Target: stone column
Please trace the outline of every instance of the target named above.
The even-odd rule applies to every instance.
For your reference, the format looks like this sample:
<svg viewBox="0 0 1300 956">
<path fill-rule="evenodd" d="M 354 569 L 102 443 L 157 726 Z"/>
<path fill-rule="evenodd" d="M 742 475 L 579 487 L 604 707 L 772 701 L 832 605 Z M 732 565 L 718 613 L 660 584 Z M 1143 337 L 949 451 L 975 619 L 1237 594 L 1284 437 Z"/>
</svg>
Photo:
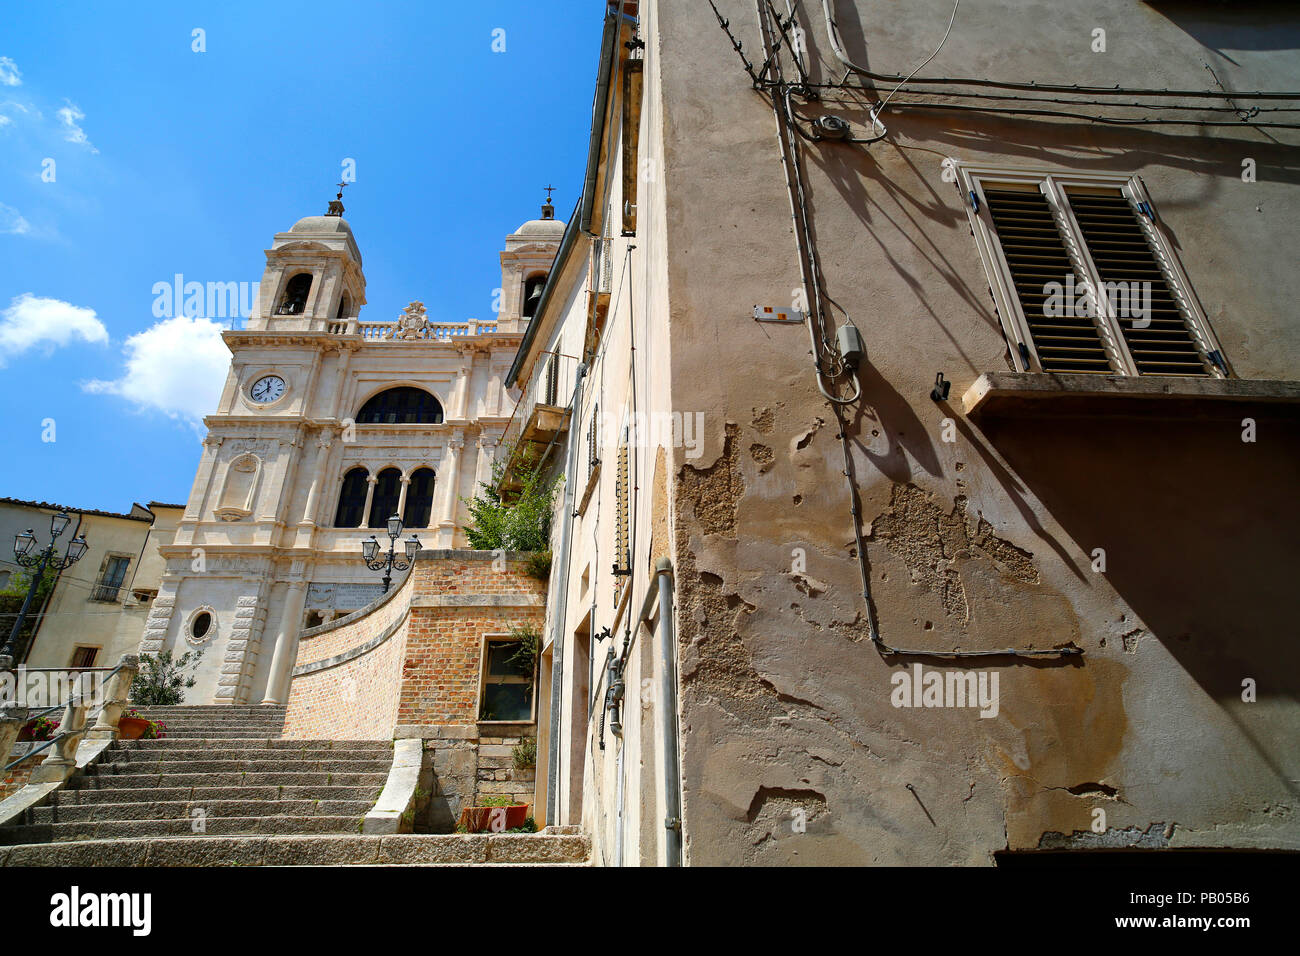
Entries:
<svg viewBox="0 0 1300 956">
<path fill-rule="evenodd" d="M 462 434 L 458 432 L 447 444 L 447 464 L 445 470 L 445 486 L 446 491 L 443 502 L 443 511 L 439 524 L 439 540 L 442 547 L 452 548 L 455 533 L 457 508 L 459 501 L 459 468 L 461 453 L 464 446 L 464 440 Z"/>
<path fill-rule="evenodd" d="M 0 768 L 10 762 L 10 756 L 20 731 L 26 720 L 26 713 L 24 709 L 4 707 L 0 706 Z"/>
<path fill-rule="evenodd" d="M 305 580 L 290 581 L 275 642 L 266 693 L 262 704 L 287 704 L 292 669 L 296 661 L 298 640 L 307 592 L 307 583 Z"/>
<path fill-rule="evenodd" d="M 323 465 L 326 454 L 332 443 L 332 437 L 326 432 L 322 432 L 317 438 L 315 451 L 311 468 L 309 489 L 300 525 L 315 526 L 320 490 L 323 479 Z"/>
<path fill-rule="evenodd" d="M 369 517 L 372 505 L 375 489 L 377 485 L 377 476 L 371 474 L 367 480 L 368 486 L 360 528 L 369 528 Z"/>
<path fill-rule="evenodd" d="M 406 501 L 411 478 L 405 474 L 401 479 L 401 484 L 399 496 L 399 500 L 396 513 L 404 518 Z"/>
<path fill-rule="evenodd" d="M 58 733 L 67 732 L 67 736 L 58 738 L 45 760 L 33 769 L 29 779 L 30 783 L 63 782 L 75 771 L 75 757 L 80 742 L 85 732 L 86 705 L 79 697 L 73 696 L 65 706 Z"/>
<path fill-rule="evenodd" d="M 115 739 L 117 735 L 119 719 L 127 704 L 130 688 L 139 670 L 139 658 L 133 655 L 126 655 L 121 660 L 119 669 L 105 690 L 105 700 L 96 724 L 88 733 L 88 739 Z"/>
</svg>

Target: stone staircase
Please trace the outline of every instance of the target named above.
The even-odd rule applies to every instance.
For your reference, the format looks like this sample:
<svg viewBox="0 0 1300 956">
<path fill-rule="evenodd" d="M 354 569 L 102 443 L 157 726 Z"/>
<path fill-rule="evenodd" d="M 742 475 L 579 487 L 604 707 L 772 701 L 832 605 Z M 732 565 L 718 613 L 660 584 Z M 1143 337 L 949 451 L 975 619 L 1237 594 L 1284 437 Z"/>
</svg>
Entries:
<svg viewBox="0 0 1300 956">
<path fill-rule="evenodd" d="M 360 836 L 361 823 L 385 784 L 394 753 L 391 741 L 321 741 L 280 739 L 286 709 L 260 706 L 181 706 L 138 709 L 140 715 L 167 724 L 163 740 L 114 741 L 99 759 L 13 825 L 0 827 L 0 866 L 122 866 L 536 863 L 585 864 L 590 843 L 574 829 L 556 828 L 536 834 Z"/>
</svg>

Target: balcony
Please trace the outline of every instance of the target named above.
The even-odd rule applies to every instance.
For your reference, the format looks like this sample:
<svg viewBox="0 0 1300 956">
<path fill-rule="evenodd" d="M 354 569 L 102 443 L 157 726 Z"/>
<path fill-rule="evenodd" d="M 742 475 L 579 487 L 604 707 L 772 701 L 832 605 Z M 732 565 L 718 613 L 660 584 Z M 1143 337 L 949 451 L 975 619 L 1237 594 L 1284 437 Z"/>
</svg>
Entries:
<svg viewBox="0 0 1300 956">
<path fill-rule="evenodd" d="M 397 322 L 362 322 L 355 318 L 330 320 L 327 325 L 329 333 L 337 335 L 359 335 L 368 342 L 412 340 L 446 342 L 456 338 L 496 332 L 498 327 L 496 320 L 473 320 L 463 323 L 448 323 L 428 322 L 414 334 L 398 335 L 401 328 Z"/>
<path fill-rule="evenodd" d="M 575 379 L 578 362 L 576 358 L 548 351 L 540 357 L 534 374 L 520 400 L 499 444 L 508 456 L 498 490 L 504 496 L 521 489 L 521 474 L 531 462 L 538 462 L 545 454 L 547 447 L 565 433 L 569 426 L 568 403 Z"/>
<path fill-rule="evenodd" d="M 102 583 L 93 586 L 90 599 L 97 602 L 116 603 L 121 591 L 121 586 Z"/>
</svg>

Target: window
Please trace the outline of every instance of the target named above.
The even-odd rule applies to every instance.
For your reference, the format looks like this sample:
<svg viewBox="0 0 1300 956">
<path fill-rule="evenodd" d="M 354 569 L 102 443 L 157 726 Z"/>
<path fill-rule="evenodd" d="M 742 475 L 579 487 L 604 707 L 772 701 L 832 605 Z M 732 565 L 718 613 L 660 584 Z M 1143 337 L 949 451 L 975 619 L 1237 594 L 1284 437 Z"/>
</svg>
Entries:
<svg viewBox="0 0 1300 956">
<path fill-rule="evenodd" d="M 96 647 L 78 646 L 74 650 L 70 666 L 73 669 L 82 669 L 94 667 L 100 648 Z"/>
<path fill-rule="evenodd" d="M 211 629 L 213 621 L 212 614 L 205 609 L 196 613 L 190 621 L 189 630 L 189 636 L 195 641 L 200 641 L 206 637 Z"/>
<path fill-rule="evenodd" d="M 383 470 L 378 475 L 367 527 L 373 528 L 385 528 L 389 518 L 398 512 L 401 489 L 401 471 L 396 467 Z"/>
<path fill-rule="evenodd" d="M 101 571 L 100 578 L 91 591 L 91 600 L 105 602 L 116 602 L 124 581 L 130 562 L 130 557 L 111 555 L 106 558 Z"/>
<path fill-rule="evenodd" d="M 428 529 L 431 515 L 436 476 L 432 469 L 423 468 L 418 470 L 412 475 L 408 486 L 403 519 L 404 526 L 409 529 Z"/>
<path fill-rule="evenodd" d="M 544 374 L 545 376 L 540 404 L 557 407 L 558 393 L 559 354 L 550 352 Z"/>
<path fill-rule="evenodd" d="M 300 273 L 293 276 L 286 285 L 284 295 L 276 314 L 281 315 L 298 315 L 305 311 L 308 296 L 312 283 L 312 273 Z"/>
<path fill-rule="evenodd" d="M 336 318 L 341 319 L 351 318 L 351 299 L 348 293 L 344 292 L 340 300 L 340 304 Z"/>
<path fill-rule="evenodd" d="M 615 577 L 615 605 L 618 602 L 630 571 L 630 503 L 629 486 L 630 482 L 629 465 L 628 436 L 625 429 L 618 451 L 617 470 L 615 490 L 615 560 L 613 570 Z"/>
<path fill-rule="evenodd" d="M 363 467 L 357 467 L 348 471 L 344 477 L 334 526 L 340 528 L 358 528 L 362 524 L 368 487 L 368 470 Z"/>
<path fill-rule="evenodd" d="M 547 278 L 544 273 L 527 279 L 524 286 L 524 300 L 522 314 L 526 320 L 535 317 Z"/>
<path fill-rule="evenodd" d="M 533 720 L 533 698 L 537 639 L 531 634 L 526 633 L 519 636 L 489 636 L 484 643 L 481 683 L 480 721 L 529 722 Z"/>
<path fill-rule="evenodd" d="M 442 406 L 434 396 L 422 389 L 411 387 L 400 387 L 387 390 L 371 398 L 363 407 L 356 417 L 357 424 L 441 424 L 444 419 Z"/>
<path fill-rule="evenodd" d="M 1136 177 L 1101 175 L 1077 176 L 959 166 L 973 229 L 1017 368 L 1044 372 L 1181 376 L 1227 376 L 1228 367 L 1167 239 L 1163 235 L 1144 187 Z"/>
<path fill-rule="evenodd" d="M 593 407 L 592 417 L 588 428 L 587 441 L 588 463 L 588 482 L 595 473 L 600 464 L 599 457 L 598 437 L 599 425 L 599 405 Z"/>
</svg>

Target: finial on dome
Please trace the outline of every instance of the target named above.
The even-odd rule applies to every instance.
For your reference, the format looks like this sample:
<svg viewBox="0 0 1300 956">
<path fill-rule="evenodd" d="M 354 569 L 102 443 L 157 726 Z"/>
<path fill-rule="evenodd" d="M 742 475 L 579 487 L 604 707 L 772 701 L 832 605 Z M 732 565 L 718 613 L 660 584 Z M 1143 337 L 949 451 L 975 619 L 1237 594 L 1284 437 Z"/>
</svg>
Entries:
<svg viewBox="0 0 1300 956">
<path fill-rule="evenodd" d="M 345 210 L 342 202 L 343 194 L 343 189 L 351 183 L 341 182 L 336 185 L 340 188 L 336 198 L 330 202 L 326 215 L 329 216 L 341 217 Z"/>
<path fill-rule="evenodd" d="M 551 200 L 551 195 L 556 187 L 549 185 L 545 188 L 548 194 L 546 202 L 542 207 L 542 219 L 547 220 L 554 219 L 554 207 Z"/>
</svg>

